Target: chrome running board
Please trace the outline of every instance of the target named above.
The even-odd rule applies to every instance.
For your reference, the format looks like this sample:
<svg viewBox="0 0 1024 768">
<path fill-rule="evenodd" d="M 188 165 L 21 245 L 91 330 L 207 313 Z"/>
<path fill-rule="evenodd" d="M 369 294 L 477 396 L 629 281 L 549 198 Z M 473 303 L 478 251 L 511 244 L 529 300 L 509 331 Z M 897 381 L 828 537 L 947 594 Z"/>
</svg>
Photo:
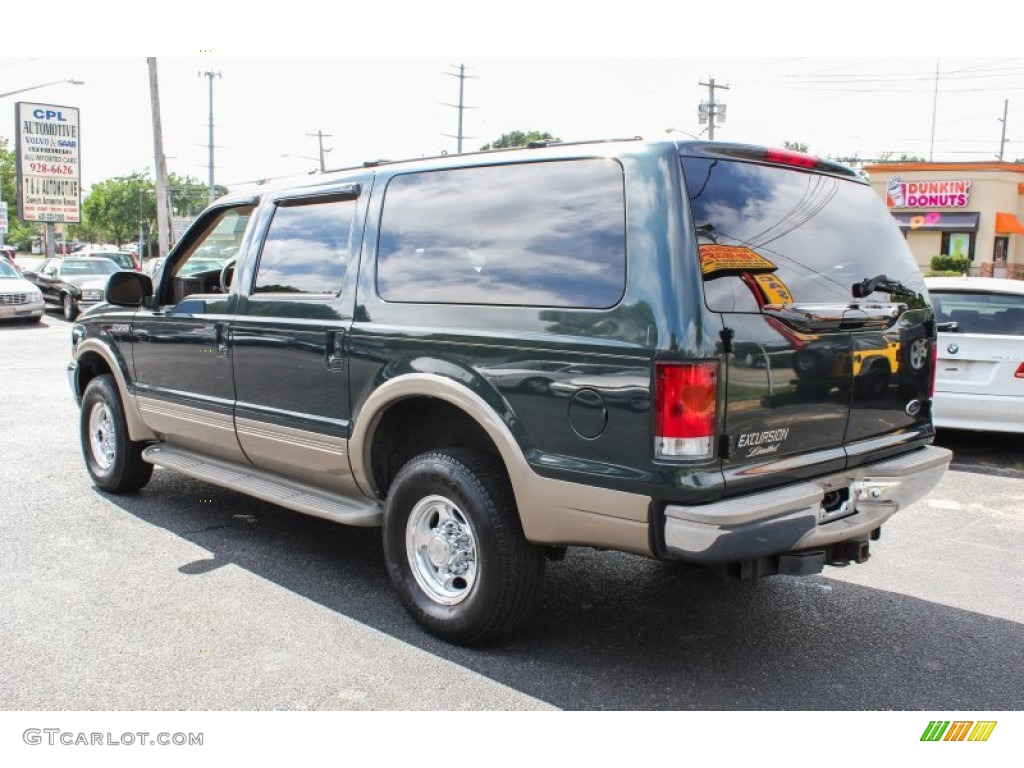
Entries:
<svg viewBox="0 0 1024 768">
<path fill-rule="evenodd" d="M 305 484 L 283 479 L 277 475 L 252 467 L 212 458 L 174 446 L 161 443 L 145 448 L 141 457 L 149 463 L 303 513 L 347 525 L 373 527 L 381 525 L 383 511 L 380 503 L 366 499 L 357 499 L 321 490 Z"/>
</svg>

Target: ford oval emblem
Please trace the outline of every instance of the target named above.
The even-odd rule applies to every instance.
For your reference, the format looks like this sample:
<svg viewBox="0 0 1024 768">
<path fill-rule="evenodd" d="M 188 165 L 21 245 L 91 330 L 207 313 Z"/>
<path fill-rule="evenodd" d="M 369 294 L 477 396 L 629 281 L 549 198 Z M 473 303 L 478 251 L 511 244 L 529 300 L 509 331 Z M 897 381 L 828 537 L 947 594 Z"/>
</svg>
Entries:
<svg viewBox="0 0 1024 768">
<path fill-rule="evenodd" d="M 947 350 L 949 354 L 956 354 L 959 352 L 959 348 L 957 344 L 952 343 L 948 345 Z"/>
<path fill-rule="evenodd" d="M 917 416 L 920 412 L 923 405 L 920 400 L 915 399 L 908 402 L 905 408 L 906 415 L 913 417 Z"/>
</svg>

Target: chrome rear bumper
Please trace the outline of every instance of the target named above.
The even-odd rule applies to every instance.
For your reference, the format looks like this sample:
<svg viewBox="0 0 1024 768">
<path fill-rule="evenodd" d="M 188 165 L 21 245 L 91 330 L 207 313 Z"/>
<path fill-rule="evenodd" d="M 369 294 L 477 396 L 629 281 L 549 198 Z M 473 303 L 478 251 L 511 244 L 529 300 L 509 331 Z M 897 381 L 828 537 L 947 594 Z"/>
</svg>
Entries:
<svg viewBox="0 0 1024 768">
<path fill-rule="evenodd" d="M 949 450 L 934 446 L 927 446 L 901 456 L 783 487 L 699 506 L 670 505 L 665 510 L 665 543 L 669 553 L 692 561 L 710 564 L 734 562 L 823 546 L 865 537 L 896 513 L 929 493 L 947 470 L 953 454 Z"/>
</svg>

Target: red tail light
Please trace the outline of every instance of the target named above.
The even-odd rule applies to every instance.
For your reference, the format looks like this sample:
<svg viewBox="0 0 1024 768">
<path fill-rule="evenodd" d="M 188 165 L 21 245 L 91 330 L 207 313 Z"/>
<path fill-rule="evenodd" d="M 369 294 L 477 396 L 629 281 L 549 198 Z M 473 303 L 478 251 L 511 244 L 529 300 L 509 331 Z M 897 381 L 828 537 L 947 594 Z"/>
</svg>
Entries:
<svg viewBox="0 0 1024 768">
<path fill-rule="evenodd" d="M 1015 373 L 1015 378 L 1020 378 L 1024 379 L 1024 363 L 1021 363 Z"/>
<path fill-rule="evenodd" d="M 655 457 L 665 459 L 692 458 L 710 458 L 713 454 L 717 407 L 718 364 L 713 362 L 695 363 L 655 363 Z"/>
<path fill-rule="evenodd" d="M 929 392 L 929 399 L 934 399 L 935 387 L 937 375 L 938 359 L 937 342 L 933 339 L 931 345 L 931 370 Z"/>
<path fill-rule="evenodd" d="M 768 149 L 765 153 L 765 159 L 770 162 L 803 168 L 816 168 L 819 164 L 819 160 L 817 157 L 803 153 L 790 150 L 778 149 Z"/>
</svg>

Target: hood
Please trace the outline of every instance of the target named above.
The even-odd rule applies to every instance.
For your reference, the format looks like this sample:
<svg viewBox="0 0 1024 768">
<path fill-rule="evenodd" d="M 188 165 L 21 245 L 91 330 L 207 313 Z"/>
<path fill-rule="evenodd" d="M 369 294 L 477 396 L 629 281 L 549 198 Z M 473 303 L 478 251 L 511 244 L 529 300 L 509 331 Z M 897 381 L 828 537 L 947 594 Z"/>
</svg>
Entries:
<svg viewBox="0 0 1024 768">
<path fill-rule="evenodd" d="M 25 292 L 38 291 L 37 287 L 26 279 L 18 277 L 12 278 L 0 277 L 0 292 L 16 292 L 20 293 Z"/>
<path fill-rule="evenodd" d="M 109 275 L 100 276 L 92 275 L 76 275 L 64 278 L 64 282 L 71 284 L 83 289 L 104 289 L 109 278 Z"/>
</svg>

